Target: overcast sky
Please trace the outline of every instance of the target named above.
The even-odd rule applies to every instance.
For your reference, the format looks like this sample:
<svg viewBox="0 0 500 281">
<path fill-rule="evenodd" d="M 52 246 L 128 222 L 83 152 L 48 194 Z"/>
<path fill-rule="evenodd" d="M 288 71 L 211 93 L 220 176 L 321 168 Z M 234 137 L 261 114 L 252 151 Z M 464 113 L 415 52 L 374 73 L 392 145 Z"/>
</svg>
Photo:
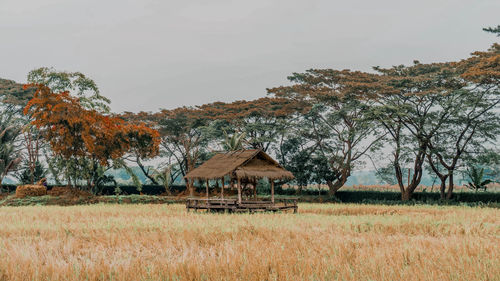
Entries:
<svg viewBox="0 0 500 281">
<path fill-rule="evenodd" d="M 467 57 L 471 51 L 487 49 L 497 38 L 482 31 L 482 27 L 500 25 L 500 1 L 496 0 L 421 0 L 417 1 L 393 0 L 338 1 L 330 0 L 248 0 L 244 1 L 212 0 L 169 1 L 165 0 L 0 0 L 0 77 L 25 82 L 27 73 L 37 67 L 50 66 L 60 70 L 83 72 L 97 82 L 103 94 L 111 99 L 113 111 L 154 111 L 159 109 L 221 101 L 247 100 L 265 96 L 267 88 L 285 84 L 287 75 L 311 68 L 326 68 L 369 70 L 375 65 L 386 66 L 411 63 L 415 59 L 425 62 L 456 60 Z"/>
</svg>

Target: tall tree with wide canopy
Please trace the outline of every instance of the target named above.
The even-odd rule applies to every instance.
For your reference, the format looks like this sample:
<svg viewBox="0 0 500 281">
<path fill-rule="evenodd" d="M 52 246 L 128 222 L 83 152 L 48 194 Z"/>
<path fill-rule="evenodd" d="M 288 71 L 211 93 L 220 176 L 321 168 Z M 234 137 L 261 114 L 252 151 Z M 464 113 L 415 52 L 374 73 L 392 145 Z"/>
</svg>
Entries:
<svg viewBox="0 0 500 281">
<path fill-rule="evenodd" d="M 21 155 L 19 147 L 17 143 L 17 139 L 21 132 L 22 123 L 19 122 L 15 116 L 15 113 L 11 111 L 2 111 L 0 114 L 0 191 L 1 193 L 2 182 L 5 177 L 11 172 L 15 170 L 17 166 L 21 161 Z"/>
<path fill-rule="evenodd" d="M 371 106 L 370 102 L 364 95 L 366 94 L 364 82 L 354 83 L 345 79 L 345 75 L 352 72 L 345 70 L 341 71 L 329 69 L 313 69 L 303 73 L 294 73 L 289 79 L 294 85 L 268 89 L 268 92 L 280 98 L 286 98 L 304 105 L 303 112 L 307 118 L 310 130 L 309 141 L 314 142 L 319 159 L 324 159 L 327 164 L 328 173 L 323 173 L 331 196 L 345 184 L 356 164 L 360 163 L 364 155 L 369 151 L 377 148 L 380 133 L 372 120 L 368 118 L 367 113 Z M 357 72 L 361 76 L 365 74 Z"/>
<path fill-rule="evenodd" d="M 214 131 L 204 111 L 197 108 L 184 107 L 171 110 L 163 110 L 150 116 L 159 132 L 161 137 L 161 147 L 164 151 L 167 157 L 175 159 L 179 173 L 184 176 L 198 164 L 208 152 L 209 143 L 213 140 Z M 194 182 L 186 182 L 191 195 L 193 192 Z"/>
<path fill-rule="evenodd" d="M 30 115 L 33 119 L 32 124 L 43 130 L 44 136 L 50 144 L 54 153 L 66 160 L 74 159 L 78 162 L 89 160 L 91 165 L 91 170 L 86 179 L 89 188 L 93 188 L 100 179 L 96 177 L 99 172 L 99 166 L 111 166 L 110 161 L 118 159 L 131 150 L 135 150 L 145 157 L 151 157 L 157 155 L 160 140 L 158 132 L 143 125 L 129 124 L 120 118 L 103 114 L 97 111 L 84 108 L 80 103 L 78 98 L 70 96 L 68 92 L 55 93 L 48 87 L 44 85 L 33 85 L 37 87 L 37 91 L 26 107 L 24 113 Z M 71 179 L 67 178 L 69 184 Z"/>
<path fill-rule="evenodd" d="M 440 129 L 444 128 L 456 110 L 457 103 L 466 93 L 460 91 L 465 85 L 459 78 L 449 63 L 422 64 L 417 62 L 411 66 L 399 66 L 387 69 L 375 68 L 380 74 L 381 83 L 389 87 L 387 92 L 382 91 L 376 97 L 377 107 L 373 114 L 389 133 L 392 138 L 395 149 L 392 164 L 394 168 L 397 181 L 400 188 L 403 200 L 409 200 L 420 183 L 424 171 L 423 167 L 432 139 L 438 135 Z M 404 150 L 412 152 L 411 166 L 413 174 L 408 185 L 404 185 L 400 154 Z"/>
<path fill-rule="evenodd" d="M 500 120 L 497 112 L 500 101 L 499 81 L 500 75 L 500 48 L 499 44 L 494 44 L 487 52 L 474 52 L 470 58 L 451 64 L 456 76 L 462 79 L 462 88 L 458 89 L 449 95 L 456 98 L 452 100 L 453 110 L 447 123 L 432 139 L 429 145 L 428 161 L 431 167 L 441 180 L 441 198 L 451 199 L 454 186 L 454 173 L 464 159 L 465 154 L 476 158 L 478 152 L 486 150 L 488 144 L 495 144 L 500 130 Z M 446 180 L 448 178 L 448 189 L 445 196 Z"/>
</svg>

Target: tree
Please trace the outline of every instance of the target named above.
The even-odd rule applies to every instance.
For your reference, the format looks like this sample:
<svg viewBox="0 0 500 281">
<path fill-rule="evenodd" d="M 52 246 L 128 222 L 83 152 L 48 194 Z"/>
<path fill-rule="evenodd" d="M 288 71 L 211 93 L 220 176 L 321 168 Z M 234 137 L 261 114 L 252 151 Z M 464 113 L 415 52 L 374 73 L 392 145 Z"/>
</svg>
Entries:
<svg viewBox="0 0 500 281">
<path fill-rule="evenodd" d="M 171 192 L 170 187 L 172 182 L 172 178 L 171 174 L 173 165 L 169 165 L 162 170 L 161 171 L 155 170 L 155 171 L 153 175 L 156 181 L 156 182 L 160 183 L 164 186 L 166 194 L 171 196 Z"/>
<path fill-rule="evenodd" d="M 166 157 L 175 159 L 180 174 L 183 177 L 196 166 L 199 162 L 203 160 L 208 153 L 207 149 L 210 141 L 214 140 L 214 128 L 210 126 L 211 124 L 204 111 L 197 108 L 184 107 L 171 110 L 163 110 L 151 116 L 161 136 L 161 146 L 165 153 Z M 193 194 L 194 182 L 187 182 L 187 186 L 191 195 Z"/>
<path fill-rule="evenodd" d="M 307 144 L 307 139 L 303 138 L 301 134 L 296 134 L 297 130 L 294 130 L 288 134 L 284 135 L 278 147 L 277 156 L 284 168 L 293 173 L 294 177 L 294 181 L 298 187 L 297 193 L 301 193 L 302 189 L 308 185 L 312 179 L 313 173 L 313 163 L 311 157 L 315 150 Z"/>
<path fill-rule="evenodd" d="M 24 107 L 27 103 L 33 96 L 34 92 L 34 89 L 28 88 L 24 88 L 22 84 L 16 83 L 15 81 L 3 79 L 0 79 L 0 95 L 1 107 L 4 109 L 8 108 L 12 109 L 16 108 L 20 113 Z"/>
<path fill-rule="evenodd" d="M 467 173 L 466 173 L 469 179 L 469 182 L 465 185 L 470 189 L 475 190 L 476 192 L 481 189 L 486 190 L 488 184 L 492 183 L 493 182 L 489 179 L 484 179 L 484 168 L 480 168 L 473 166 L 472 166 L 467 169 Z"/>
<path fill-rule="evenodd" d="M 356 164 L 361 164 L 361 158 L 369 151 L 377 148 L 379 131 L 372 120 L 366 114 L 371 105 L 369 101 L 362 96 L 365 92 L 363 83 L 353 83 L 345 79 L 345 75 L 352 72 L 346 70 L 342 71 L 327 69 L 313 69 L 303 73 L 295 73 L 288 79 L 296 84 L 289 86 L 284 86 L 267 90 L 279 98 L 286 98 L 303 105 L 303 117 L 307 122 L 309 141 L 315 143 L 316 162 L 326 166 L 319 169 L 317 175 L 322 175 L 328 186 L 330 195 L 334 195 L 336 191 L 344 185 Z M 356 72 L 360 76 L 365 75 L 360 72 Z"/>
<path fill-rule="evenodd" d="M 382 125 L 391 141 L 393 149 L 393 156 L 392 163 L 397 181 L 401 192 L 402 200 L 409 200 L 420 182 L 424 171 L 424 165 L 432 139 L 437 136 L 440 129 L 444 127 L 456 110 L 456 102 L 467 93 L 458 91 L 466 86 L 459 78 L 450 63 L 421 64 L 417 60 L 413 66 L 398 66 L 387 69 L 375 68 L 381 75 L 373 77 L 375 82 L 371 83 L 370 88 L 376 95 L 371 95 L 375 103 L 372 113 L 374 118 Z M 411 179 L 408 185 L 404 185 L 403 162 L 411 163 L 412 171 Z"/>
<path fill-rule="evenodd" d="M 474 52 L 470 58 L 452 64 L 462 79 L 462 88 L 449 95 L 456 99 L 446 99 L 447 103 L 451 100 L 453 111 L 445 126 L 441 128 L 440 132 L 433 137 L 429 145 L 428 161 L 434 171 L 441 180 L 441 197 L 444 198 L 445 185 L 444 181 L 448 178 L 449 183 L 446 198 L 451 198 L 454 186 L 453 175 L 464 155 L 476 153 L 481 150 L 485 150 L 486 144 L 495 143 L 500 132 L 500 121 L 497 110 L 500 99 L 499 83 L 500 79 L 500 45 L 495 44 L 486 52 Z M 434 162 L 438 163 L 444 168 L 445 172 L 440 171 Z"/>
<path fill-rule="evenodd" d="M 17 166 L 22 160 L 20 152 L 16 144 L 16 141 L 20 133 L 20 125 L 15 116 L 14 112 L 10 111 L 2 111 L 0 114 L 0 191 L 1 193 L 2 182 L 9 172 L 14 171 Z"/>
<path fill-rule="evenodd" d="M 158 132 L 143 125 L 129 124 L 119 117 L 105 115 L 95 110 L 86 109 L 80 104 L 79 99 L 70 96 L 68 92 L 55 93 L 48 87 L 44 85 L 31 85 L 37 87 L 37 91 L 26 107 L 23 113 L 31 115 L 33 125 L 42 130 L 44 138 L 48 141 L 54 153 L 66 160 L 71 160 L 79 166 L 91 167 L 86 176 L 87 186 L 92 189 L 104 176 L 99 166 L 111 166 L 111 161 L 119 159 L 126 153 L 133 149 L 145 157 L 151 157 L 158 154 L 159 136 Z M 70 173 L 66 182 L 71 183 Z"/>
<path fill-rule="evenodd" d="M 56 71 L 54 68 L 42 67 L 29 72 L 27 77 L 28 83 L 35 85 L 45 85 L 55 92 L 67 92 L 77 97 L 79 104 L 85 108 L 103 113 L 109 113 L 109 100 L 100 94 L 99 90 L 95 82 L 80 72 L 74 72 Z M 54 154 L 48 149 L 45 150 L 45 161 L 47 161 L 49 170 L 58 184 L 59 182 L 59 173 L 65 174 L 66 179 L 74 178 L 76 186 L 77 179 L 86 178 L 93 178 L 96 176 L 89 176 L 93 173 L 95 175 L 100 168 L 87 159 L 66 158 L 62 158 L 61 155 Z M 39 156 L 39 149 L 44 146 L 43 140 L 39 137 L 45 133 L 36 131 L 40 130 L 34 126 L 30 126 L 28 131 L 24 134 L 25 138 L 24 143 L 30 165 L 33 168 Z M 25 87 L 26 90 L 30 90 L 29 94 L 23 95 L 24 99 L 21 99 L 24 108 L 29 100 L 33 97 L 36 87 Z M 25 120 L 29 123 L 33 120 Z M 29 118 L 29 115 L 24 117 Z"/>
<path fill-rule="evenodd" d="M 34 165 L 28 161 L 24 161 L 22 166 L 20 170 L 16 175 L 17 180 L 22 184 L 33 184 L 36 182 L 40 181 L 41 179 L 46 177 L 46 170 L 43 166 L 43 164 L 39 161 L 35 161 Z"/>
<path fill-rule="evenodd" d="M 222 144 L 224 150 L 229 151 L 234 151 L 243 149 L 243 145 L 245 137 L 246 137 L 246 133 L 240 133 L 242 134 L 235 133 L 231 136 L 229 136 L 227 132 L 223 130 L 225 138 L 224 142 Z"/>
<path fill-rule="evenodd" d="M 34 126 L 29 123 L 24 125 L 22 129 L 23 142 L 24 150 L 27 156 L 24 164 L 25 168 L 22 174 L 22 183 L 28 183 L 33 184 L 40 179 L 45 176 L 45 172 L 42 164 L 39 159 L 41 150 L 44 146 L 43 138 L 39 130 Z M 27 175 L 30 180 L 26 181 Z"/>
<path fill-rule="evenodd" d="M 24 89 L 22 85 L 10 80 L 0 79 L 0 189 L 2 181 L 8 173 L 15 171 L 22 159 L 21 142 L 19 137 L 22 131 L 22 128 L 28 121 L 22 117 L 22 109 L 27 102 L 32 96 L 34 92 L 32 89 Z"/>
<path fill-rule="evenodd" d="M 454 173 L 463 162 L 465 154 L 472 154 L 477 153 L 489 143 L 496 141 L 496 137 L 500 132 L 499 119 L 497 114 L 493 111 L 500 101 L 500 96 L 496 97 L 485 92 L 477 91 L 466 91 L 465 95 L 456 92 L 451 94 L 457 96 L 453 101 L 454 109 L 445 123 L 431 139 L 429 143 L 429 149 L 427 153 L 428 162 L 432 169 L 441 181 L 440 193 L 442 199 L 451 199 L 454 187 Z M 446 182 L 447 178 L 449 183 L 447 192 L 446 190 Z"/>
<path fill-rule="evenodd" d="M 109 99 L 101 95 L 96 83 L 91 79 L 79 72 L 72 72 L 58 71 L 52 68 L 44 67 L 32 70 L 28 74 L 27 80 L 29 84 L 45 85 L 55 92 L 62 92 L 67 91 L 74 96 L 76 96 L 80 105 L 87 109 L 95 110 L 102 113 L 109 113 L 110 109 L 109 105 L 110 101 Z"/>
</svg>

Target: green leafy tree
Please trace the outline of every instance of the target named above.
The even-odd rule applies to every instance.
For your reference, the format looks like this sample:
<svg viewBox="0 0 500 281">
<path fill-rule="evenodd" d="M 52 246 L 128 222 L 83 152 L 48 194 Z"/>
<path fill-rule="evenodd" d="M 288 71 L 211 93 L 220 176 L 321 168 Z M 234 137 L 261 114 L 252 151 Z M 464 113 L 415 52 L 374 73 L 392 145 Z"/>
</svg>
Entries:
<svg viewBox="0 0 500 281">
<path fill-rule="evenodd" d="M 307 144 L 307 140 L 300 135 L 294 134 L 295 130 L 287 134 L 279 144 L 277 152 L 277 156 L 284 168 L 292 172 L 295 177 L 294 182 L 298 187 L 297 193 L 300 193 L 311 182 L 313 174 L 313 164 L 311 160 L 311 157 L 315 150 Z"/>
<path fill-rule="evenodd" d="M 222 144 L 223 147 L 225 151 L 234 151 L 243 149 L 243 144 L 246 136 L 245 132 L 239 134 L 235 133 L 231 136 L 230 137 L 226 131 L 227 130 L 223 130 L 225 138 L 223 143 Z"/>
<path fill-rule="evenodd" d="M 489 184 L 493 182 L 489 179 L 485 179 L 484 176 L 484 168 L 479 168 L 474 166 L 470 166 L 467 170 L 466 174 L 469 180 L 469 182 L 465 185 L 470 189 L 475 190 L 476 192 L 482 189 L 482 190 L 486 191 L 488 183 Z"/>
<path fill-rule="evenodd" d="M 46 177 L 47 171 L 44 167 L 42 163 L 40 161 L 36 161 L 33 170 L 33 164 L 28 161 L 25 160 L 19 170 L 15 175 L 20 184 L 32 184 L 37 182 Z"/>
<path fill-rule="evenodd" d="M 27 82 L 31 84 L 39 84 L 47 86 L 54 92 L 62 92 L 67 91 L 78 98 L 80 103 L 84 108 L 97 111 L 103 113 L 109 113 L 110 109 L 109 105 L 111 100 L 101 95 L 97 84 L 91 79 L 79 72 L 74 72 L 58 71 L 53 68 L 43 67 L 28 72 Z"/>
<path fill-rule="evenodd" d="M 0 193 L 3 179 L 11 172 L 15 170 L 22 159 L 22 157 L 17 140 L 21 132 L 21 125 L 19 121 L 16 117 L 15 112 L 11 111 L 2 111 L 0 114 Z"/>
<path fill-rule="evenodd" d="M 392 140 L 392 145 L 394 150 L 392 163 L 394 168 L 397 181 L 401 191 L 402 200 L 409 200 L 420 183 L 424 170 L 424 165 L 429 147 L 432 139 L 445 124 L 455 109 L 450 99 L 456 99 L 451 93 L 463 86 L 455 73 L 449 71 L 449 64 L 444 63 L 426 64 L 416 63 L 411 66 L 399 66 L 388 69 L 375 68 L 381 75 L 379 80 L 383 86 L 376 86 L 380 91 L 376 98 L 377 104 L 374 116 L 387 131 L 389 136 Z M 403 154 L 411 151 L 413 155 L 408 168 L 413 172 L 409 184 L 405 185 L 402 162 L 404 163 Z"/>
<path fill-rule="evenodd" d="M 378 148 L 380 133 L 374 122 L 367 115 L 371 106 L 371 102 L 361 97 L 364 87 L 363 83 L 351 83 L 343 78 L 351 71 L 340 71 L 328 69 L 313 69 L 303 73 L 296 73 L 288 78 L 294 85 L 268 89 L 268 92 L 273 94 L 280 98 L 290 99 L 296 104 L 303 105 L 302 116 L 305 120 L 309 130 L 307 134 L 308 140 L 314 143 L 316 157 L 318 164 L 323 165 L 316 174 L 321 175 L 328 186 L 330 195 L 334 195 L 336 191 L 343 186 L 351 174 L 354 167 L 362 164 L 362 157 L 368 152 Z"/>
<path fill-rule="evenodd" d="M 156 181 L 164 186 L 165 190 L 165 192 L 169 195 L 173 194 L 172 193 L 170 187 L 173 181 L 172 176 L 172 171 L 173 165 L 169 165 L 162 170 L 158 171 L 157 169 L 153 175 Z"/>
</svg>

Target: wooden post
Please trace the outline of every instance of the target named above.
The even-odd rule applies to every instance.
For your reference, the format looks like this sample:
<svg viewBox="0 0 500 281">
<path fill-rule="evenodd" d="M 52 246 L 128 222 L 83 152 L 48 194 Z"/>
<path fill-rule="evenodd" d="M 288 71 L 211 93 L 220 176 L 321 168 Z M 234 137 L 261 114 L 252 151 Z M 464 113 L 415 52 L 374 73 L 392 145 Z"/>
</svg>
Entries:
<svg viewBox="0 0 500 281">
<path fill-rule="evenodd" d="M 237 178 L 237 182 L 238 196 L 238 204 L 241 204 L 242 200 L 241 187 L 241 183 L 240 178 Z"/>
<path fill-rule="evenodd" d="M 256 191 L 257 185 L 257 181 L 255 181 L 254 184 L 254 191 L 253 189 L 254 194 L 252 195 L 254 195 L 254 199 L 258 198 L 257 197 L 257 189 Z"/>
<path fill-rule="evenodd" d="M 220 180 L 222 181 L 221 194 L 221 198 L 224 199 L 224 177 Z"/>
<path fill-rule="evenodd" d="M 274 181 L 272 180 L 270 180 L 271 184 L 271 201 L 273 205 L 275 201 L 274 198 Z"/>
<path fill-rule="evenodd" d="M 209 181 L 207 178 L 206 183 L 206 194 L 208 200 L 209 197 Z"/>
</svg>

